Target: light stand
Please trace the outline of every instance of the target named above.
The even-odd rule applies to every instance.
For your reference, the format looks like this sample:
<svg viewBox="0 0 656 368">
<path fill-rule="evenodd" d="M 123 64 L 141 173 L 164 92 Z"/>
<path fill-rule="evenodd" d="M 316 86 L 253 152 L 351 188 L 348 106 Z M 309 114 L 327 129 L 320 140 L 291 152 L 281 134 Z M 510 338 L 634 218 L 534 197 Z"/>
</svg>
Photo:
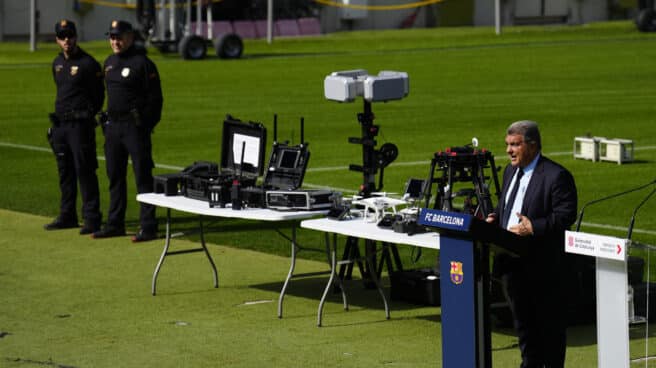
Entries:
<svg viewBox="0 0 656 368">
<path fill-rule="evenodd" d="M 383 187 L 384 168 L 394 161 L 398 155 L 398 148 L 392 143 L 384 143 L 379 150 L 375 148 L 377 144 L 375 139 L 379 131 L 379 126 L 374 124 L 374 115 L 372 111 L 372 102 L 395 100 L 405 98 L 409 91 L 409 83 L 407 73 L 402 72 L 382 71 L 376 76 L 370 76 L 365 69 L 335 72 L 325 78 L 324 83 L 324 90 L 326 99 L 342 102 L 351 102 L 361 95 L 364 100 L 364 111 L 356 116 L 361 127 L 361 137 L 349 137 L 349 143 L 362 145 L 362 165 L 353 164 L 349 165 L 349 170 L 362 172 L 363 178 L 358 194 L 364 198 L 370 197 L 374 192 L 381 191 Z M 358 264 L 358 268 L 367 287 L 375 287 L 382 268 L 382 264 L 376 271 L 376 242 L 371 240 L 365 240 L 365 255 L 364 260 L 373 260 L 365 263 L 371 267 L 365 267 L 358 246 L 358 238 L 348 236 L 339 272 L 340 279 L 351 279 L 354 262 Z M 387 248 L 383 246 L 383 257 L 388 260 L 388 269 L 391 268 Z M 398 253 L 392 248 L 398 268 L 401 268 Z M 376 184 L 376 175 L 380 169 L 378 184 Z"/>
<path fill-rule="evenodd" d="M 372 193 L 382 191 L 383 185 L 384 168 L 394 161 L 398 155 L 398 148 L 393 143 L 384 143 L 378 151 L 375 148 L 377 144 L 375 138 L 380 130 L 378 125 L 373 124 L 374 116 L 370 101 L 364 100 L 364 112 L 358 114 L 358 120 L 361 126 L 361 138 L 353 137 L 349 137 L 349 143 L 358 144 L 362 145 L 362 165 L 353 164 L 349 165 L 349 170 L 363 172 L 363 182 L 360 187 L 359 195 L 365 198 L 370 197 Z M 380 169 L 380 174 L 377 186 L 376 184 L 376 175 Z"/>
</svg>

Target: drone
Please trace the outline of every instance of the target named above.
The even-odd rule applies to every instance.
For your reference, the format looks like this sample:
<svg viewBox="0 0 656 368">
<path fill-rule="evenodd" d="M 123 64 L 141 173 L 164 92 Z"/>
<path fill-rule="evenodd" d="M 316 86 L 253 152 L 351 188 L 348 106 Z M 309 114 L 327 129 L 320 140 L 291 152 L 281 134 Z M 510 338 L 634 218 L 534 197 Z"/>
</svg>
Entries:
<svg viewBox="0 0 656 368">
<path fill-rule="evenodd" d="M 392 214 L 397 214 L 397 206 L 407 205 L 407 201 L 384 196 L 379 196 L 377 197 L 371 197 L 352 200 L 352 205 L 359 205 L 364 207 L 363 214 L 363 220 L 367 222 L 379 222 L 390 210 Z"/>
</svg>

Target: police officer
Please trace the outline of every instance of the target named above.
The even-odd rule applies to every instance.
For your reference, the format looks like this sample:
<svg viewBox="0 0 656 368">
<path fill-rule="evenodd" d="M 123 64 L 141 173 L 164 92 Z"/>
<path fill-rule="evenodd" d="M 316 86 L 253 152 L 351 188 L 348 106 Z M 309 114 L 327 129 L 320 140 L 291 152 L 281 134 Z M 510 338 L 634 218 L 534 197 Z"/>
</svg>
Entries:
<svg viewBox="0 0 656 368">
<path fill-rule="evenodd" d="M 135 34 L 130 23 L 120 20 L 111 21 L 109 33 L 110 43 L 113 53 L 105 60 L 104 67 L 107 92 L 107 108 L 108 120 L 103 123 L 107 172 L 110 184 L 110 203 L 106 225 L 103 229 L 94 233 L 93 238 L 102 238 L 125 235 L 125 215 L 127 204 L 127 185 L 126 181 L 128 156 L 132 161 L 138 193 L 153 192 L 153 182 L 152 169 L 154 165 L 152 157 L 151 132 L 160 119 L 163 100 L 159 75 L 156 66 L 145 54 L 145 50 L 135 47 Z M 157 223 L 154 206 L 142 203 L 140 209 L 140 229 L 132 239 L 133 242 L 147 241 L 157 238 Z"/>
<path fill-rule="evenodd" d="M 52 63 L 52 71 L 56 87 L 55 112 L 49 115 L 53 126 L 49 129 L 48 138 L 56 157 L 61 195 L 59 216 L 52 222 L 43 226 L 47 230 L 52 230 L 79 227 L 76 208 L 77 188 L 78 180 L 82 197 L 82 215 L 85 222 L 79 234 L 90 234 L 100 229 L 101 220 L 98 179 L 96 173 L 97 166 L 95 132 L 96 122 L 94 117 L 103 105 L 104 97 L 103 75 L 99 63 L 77 45 L 76 25 L 69 20 L 62 20 L 55 24 L 56 41 L 62 50 Z"/>
</svg>

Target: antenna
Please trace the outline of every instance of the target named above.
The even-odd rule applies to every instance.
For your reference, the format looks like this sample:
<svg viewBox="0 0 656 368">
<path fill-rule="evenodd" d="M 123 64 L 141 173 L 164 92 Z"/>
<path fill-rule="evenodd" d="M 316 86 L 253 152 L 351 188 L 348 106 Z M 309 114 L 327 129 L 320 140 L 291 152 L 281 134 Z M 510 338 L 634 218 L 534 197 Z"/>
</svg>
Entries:
<svg viewBox="0 0 656 368">
<path fill-rule="evenodd" d="M 246 141 L 242 142 L 242 146 L 240 162 L 241 163 L 240 166 L 239 179 L 241 180 L 243 172 L 244 163 L 245 151 Z"/>
<path fill-rule="evenodd" d="M 239 174 L 233 181 L 231 189 L 231 202 L 232 206 L 231 206 L 233 210 L 241 210 L 240 186 L 240 182 L 242 177 L 244 164 L 243 160 L 244 160 L 246 141 L 242 142 L 241 159 L 240 171 Z M 235 176 L 236 174 L 236 165 L 233 159 L 233 170 L 235 170 Z"/>
<path fill-rule="evenodd" d="M 277 114 L 274 114 L 274 123 L 273 121 L 274 127 L 274 134 L 273 141 L 275 145 L 277 142 Z"/>
</svg>

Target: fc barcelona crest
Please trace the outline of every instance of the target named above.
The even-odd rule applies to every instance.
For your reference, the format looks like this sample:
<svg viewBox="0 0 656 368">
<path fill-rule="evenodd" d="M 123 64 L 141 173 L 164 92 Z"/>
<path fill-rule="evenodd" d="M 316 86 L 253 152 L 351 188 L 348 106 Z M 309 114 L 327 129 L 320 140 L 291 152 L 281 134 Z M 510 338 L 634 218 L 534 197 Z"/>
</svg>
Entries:
<svg viewBox="0 0 656 368">
<path fill-rule="evenodd" d="M 453 283 L 457 285 L 462 283 L 464 278 L 464 276 L 462 268 L 462 262 L 451 261 L 450 278 Z"/>
</svg>

